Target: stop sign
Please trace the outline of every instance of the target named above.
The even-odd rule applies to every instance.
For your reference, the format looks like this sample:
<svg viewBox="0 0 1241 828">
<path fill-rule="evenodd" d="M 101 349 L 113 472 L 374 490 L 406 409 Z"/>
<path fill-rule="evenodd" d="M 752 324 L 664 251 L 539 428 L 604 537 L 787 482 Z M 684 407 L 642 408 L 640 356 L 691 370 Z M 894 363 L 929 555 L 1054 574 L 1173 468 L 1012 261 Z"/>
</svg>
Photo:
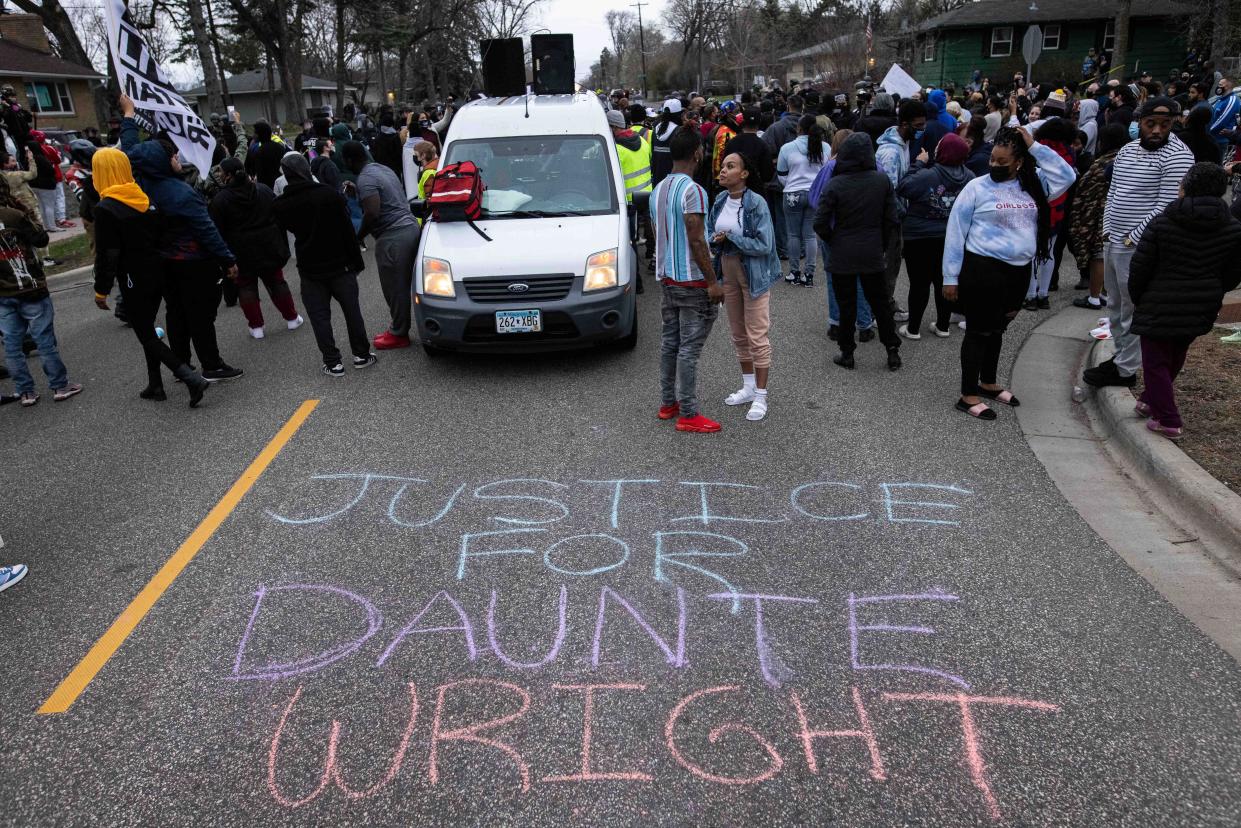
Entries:
<svg viewBox="0 0 1241 828">
<path fill-rule="evenodd" d="M 1038 25 L 1032 25 L 1028 28 L 1023 40 L 1022 49 L 1024 58 L 1028 64 L 1032 65 L 1036 63 L 1041 54 L 1043 46 L 1043 37 L 1041 29 Z"/>
</svg>

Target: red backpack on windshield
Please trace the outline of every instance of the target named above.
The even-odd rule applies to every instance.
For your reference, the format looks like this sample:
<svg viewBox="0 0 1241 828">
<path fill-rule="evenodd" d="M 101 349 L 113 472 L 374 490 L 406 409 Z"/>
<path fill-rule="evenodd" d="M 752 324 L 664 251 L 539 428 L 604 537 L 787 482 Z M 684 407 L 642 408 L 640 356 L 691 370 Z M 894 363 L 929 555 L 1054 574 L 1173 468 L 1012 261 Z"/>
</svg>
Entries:
<svg viewBox="0 0 1241 828">
<path fill-rule="evenodd" d="M 481 215 L 484 186 L 477 166 L 469 160 L 445 166 L 438 171 L 431 182 L 431 191 L 427 200 L 434 221 L 465 221 L 486 240 L 492 240 L 473 223 Z"/>
</svg>

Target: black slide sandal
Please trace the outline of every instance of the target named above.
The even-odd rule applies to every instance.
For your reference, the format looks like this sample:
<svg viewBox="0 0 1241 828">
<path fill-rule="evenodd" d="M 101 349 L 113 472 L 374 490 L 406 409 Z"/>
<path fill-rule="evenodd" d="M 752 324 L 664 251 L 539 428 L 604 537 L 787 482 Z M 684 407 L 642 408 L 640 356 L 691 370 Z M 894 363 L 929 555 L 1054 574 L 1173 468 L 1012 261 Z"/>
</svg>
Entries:
<svg viewBox="0 0 1241 828">
<path fill-rule="evenodd" d="M 993 421 L 997 419 L 998 415 L 984 403 L 979 403 L 973 406 L 970 405 L 960 398 L 955 405 L 956 409 L 969 415 L 974 418 L 986 421 Z"/>
<path fill-rule="evenodd" d="M 1014 408 L 1020 406 L 1020 402 L 1008 389 L 992 390 L 980 387 L 978 391 L 979 395 Z M 1007 400 L 1003 397 L 1007 393 Z"/>
</svg>

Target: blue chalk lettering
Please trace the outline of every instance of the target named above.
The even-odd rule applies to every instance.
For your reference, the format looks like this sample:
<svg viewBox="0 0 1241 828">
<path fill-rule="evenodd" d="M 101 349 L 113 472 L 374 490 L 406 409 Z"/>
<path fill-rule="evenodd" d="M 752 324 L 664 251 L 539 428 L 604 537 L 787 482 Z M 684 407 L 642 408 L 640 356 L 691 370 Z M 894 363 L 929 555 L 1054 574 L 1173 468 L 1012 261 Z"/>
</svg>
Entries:
<svg viewBox="0 0 1241 828">
<path fill-rule="evenodd" d="M 523 478 L 494 481 L 483 485 L 476 488 L 473 493 L 474 498 L 480 500 L 519 500 L 530 501 L 547 504 L 559 508 L 562 513 L 560 517 L 537 520 L 508 517 L 490 517 L 493 522 L 517 525 L 539 525 L 555 523 L 569 516 L 570 510 L 561 502 L 553 499 L 531 495 L 499 495 L 485 494 L 484 491 L 494 486 L 516 483 L 526 483 L 541 484 L 561 489 L 569 489 L 567 485 L 550 480 Z"/>
<path fill-rule="evenodd" d="M 560 540 L 553 544 L 545 550 L 543 558 L 545 565 L 552 570 L 560 574 L 576 576 L 591 576 L 601 574 L 617 568 L 625 564 L 630 557 L 630 546 L 622 540 L 610 535 L 598 533 L 571 536 Z M 574 570 L 561 568 L 551 561 L 553 551 L 562 545 L 572 541 L 586 538 L 603 538 L 621 547 L 621 555 L 620 559 L 610 564 L 586 570 Z"/>
<path fill-rule="evenodd" d="M 653 572 L 654 579 L 659 582 L 669 581 L 663 570 L 664 563 L 694 572 L 722 584 L 734 597 L 731 613 L 736 615 L 740 610 L 740 592 L 726 579 L 720 575 L 697 565 L 685 562 L 680 558 L 722 558 L 743 556 L 748 553 L 748 546 L 738 539 L 715 533 L 695 531 L 655 532 L 655 552 Z M 664 550 L 664 541 L 666 537 L 684 537 L 707 538 L 732 544 L 740 551 L 708 551 L 692 549 L 678 552 L 668 552 Z"/>
<path fill-rule="evenodd" d="M 690 521 L 700 521 L 705 526 L 709 526 L 712 521 L 740 522 L 751 523 L 778 523 L 788 521 L 788 516 L 783 516 L 777 519 L 772 519 L 730 516 L 713 514 L 709 509 L 707 491 L 707 487 L 719 487 L 741 489 L 761 489 L 762 487 L 746 484 L 723 482 L 691 482 L 681 481 L 679 485 L 698 486 L 700 490 L 700 514 L 673 518 L 671 522 Z"/>
<path fill-rule="evenodd" d="M 458 497 L 466 488 L 466 484 L 461 484 L 449 498 L 445 504 L 435 516 L 427 520 L 412 523 L 403 520 L 396 515 L 397 506 L 405 494 L 409 484 L 405 484 L 400 487 L 389 503 L 387 515 L 390 521 L 397 525 L 407 528 L 423 528 L 434 525 L 444 518 L 452 509 Z"/>
<path fill-rule="evenodd" d="M 799 500 L 804 491 L 816 487 L 833 487 L 846 488 L 861 491 L 862 487 L 855 484 L 831 481 L 817 481 L 798 486 L 790 493 L 790 505 L 803 515 L 812 519 L 823 521 L 848 521 L 861 520 L 868 517 L 869 513 L 865 511 L 850 515 L 822 515 L 808 511 L 800 505 Z"/>
<path fill-rule="evenodd" d="M 488 532 L 463 534 L 461 540 L 457 576 L 457 580 L 463 580 L 465 573 L 466 559 L 472 557 L 483 557 L 501 555 L 532 555 L 537 554 L 535 550 L 526 548 L 518 549 L 489 550 L 474 552 L 470 550 L 470 543 L 472 539 L 526 533 L 542 533 L 548 530 L 533 528 L 498 530 Z"/>
<path fill-rule="evenodd" d="M 908 517 L 898 517 L 894 508 L 898 506 L 919 506 L 923 507 L 956 510 L 962 507 L 957 504 L 935 501 L 910 501 L 895 499 L 892 491 L 896 489 L 907 488 L 945 491 L 968 495 L 973 495 L 972 491 L 952 485 L 946 485 L 911 483 L 881 483 L 880 486 L 884 493 L 883 503 L 884 503 L 888 520 L 895 523 L 918 523 L 957 526 L 960 522 L 951 520 Z"/>
<path fill-rule="evenodd" d="M 578 482 L 590 484 L 609 484 L 614 486 L 611 508 L 610 525 L 612 529 L 618 529 L 618 519 L 623 487 L 630 484 L 656 484 L 662 481 L 650 479 L 619 479 L 615 480 L 582 480 Z"/>
<path fill-rule="evenodd" d="M 339 473 L 331 474 L 314 475 L 309 479 L 316 480 L 361 480 L 362 484 L 353 500 L 341 508 L 329 513 L 308 518 L 295 518 L 279 515 L 269 509 L 265 509 L 266 514 L 279 522 L 290 525 L 306 525 L 316 523 L 326 522 L 346 513 L 359 503 L 366 494 L 372 482 L 378 480 L 400 481 L 406 485 L 413 483 L 425 483 L 429 481 L 413 478 L 366 473 Z"/>
</svg>

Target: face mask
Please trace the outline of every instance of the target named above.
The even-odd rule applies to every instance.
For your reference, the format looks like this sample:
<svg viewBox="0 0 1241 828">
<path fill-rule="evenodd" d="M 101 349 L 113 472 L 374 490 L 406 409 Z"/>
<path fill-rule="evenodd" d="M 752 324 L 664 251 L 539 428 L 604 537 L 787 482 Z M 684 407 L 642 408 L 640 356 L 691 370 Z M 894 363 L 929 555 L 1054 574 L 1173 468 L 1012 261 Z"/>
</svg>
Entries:
<svg viewBox="0 0 1241 828">
<path fill-rule="evenodd" d="M 1225 89 L 1221 86 L 1222 87 L 1218 87 L 1214 90 L 1216 95 L 1221 95 L 1225 94 Z"/>
<path fill-rule="evenodd" d="M 919 141 L 923 138 L 924 134 L 924 130 L 919 130 L 915 132 L 915 140 Z"/>
<path fill-rule="evenodd" d="M 1139 125 L 1136 121 L 1129 123 L 1128 132 L 1130 140 L 1136 140 L 1139 136 Z"/>
<path fill-rule="evenodd" d="M 419 120 L 418 124 L 420 127 L 425 129 L 430 128 L 431 124 L 430 120 Z"/>
<path fill-rule="evenodd" d="M 1000 183 L 1010 180 L 1012 177 L 1012 172 L 1010 168 L 1006 166 L 1002 166 L 990 165 L 990 176 L 993 181 Z"/>
</svg>

